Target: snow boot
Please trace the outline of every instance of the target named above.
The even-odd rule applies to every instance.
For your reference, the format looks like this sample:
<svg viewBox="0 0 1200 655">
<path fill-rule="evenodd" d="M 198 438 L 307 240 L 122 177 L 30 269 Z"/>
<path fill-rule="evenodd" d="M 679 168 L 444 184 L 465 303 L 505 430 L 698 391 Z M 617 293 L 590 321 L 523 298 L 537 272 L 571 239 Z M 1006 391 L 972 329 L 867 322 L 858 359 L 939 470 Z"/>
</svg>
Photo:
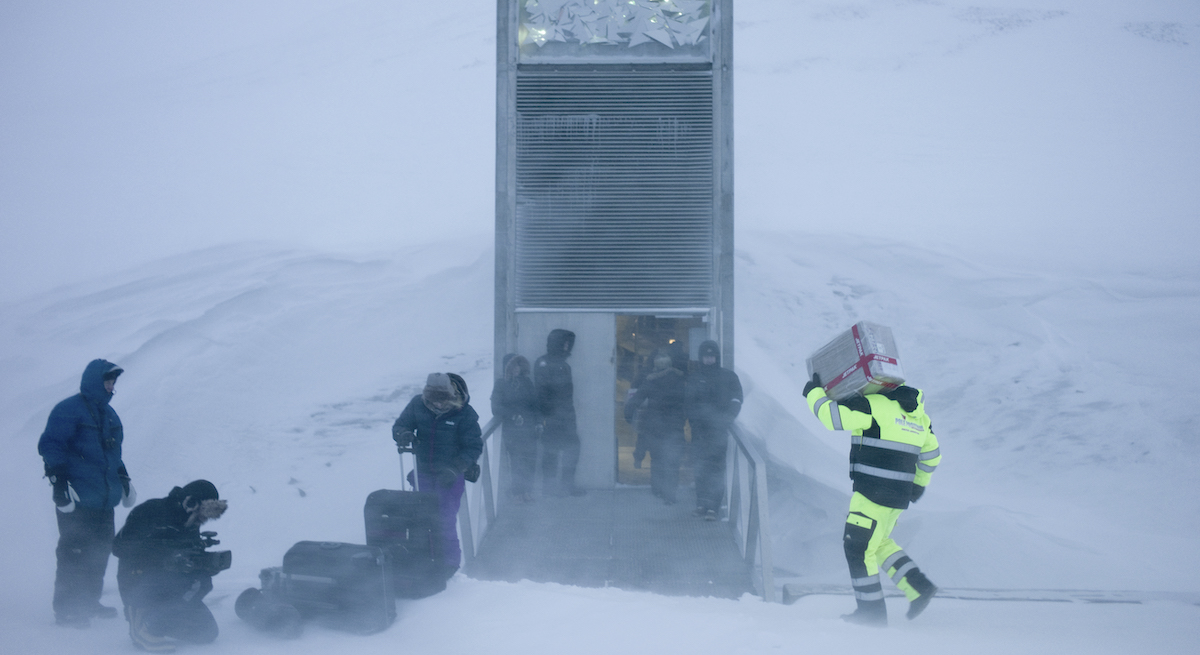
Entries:
<svg viewBox="0 0 1200 655">
<path fill-rule="evenodd" d="M 64 627 L 69 627 L 79 629 L 86 629 L 90 627 L 90 616 L 83 613 L 61 613 L 56 615 L 56 625 Z"/>
<path fill-rule="evenodd" d="M 905 576 L 906 580 L 919 595 L 911 602 L 906 615 L 910 621 L 922 613 L 939 590 L 919 569 L 914 569 Z"/>
<path fill-rule="evenodd" d="M 875 627 L 887 627 L 887 614 L 886 605 L 883 599 L 869 601 L 857 600 L 857 608 L 855 612 L 841 616 L 843 620 L 854 624 Z"/>
<path fill-rule="evenodd" d="M 116 608 L 109 606 L 107 606 L 97 602 L 89 608 L 88 612 L 92 618 L 109 619 L 115 618 L 118 616 L 118 612 Z"/>
<path fill-rule="evenodd" d="M 155 653 L 173 653 L 176 649 L 175 644 L 166 637 L 154 634 L 149 629 L 145 621 L 146 611 L 141 608 L 127 608 L 127 614 L 130 625 L 130 637 L 136 647 L 143 651 Z"/>
</svg>

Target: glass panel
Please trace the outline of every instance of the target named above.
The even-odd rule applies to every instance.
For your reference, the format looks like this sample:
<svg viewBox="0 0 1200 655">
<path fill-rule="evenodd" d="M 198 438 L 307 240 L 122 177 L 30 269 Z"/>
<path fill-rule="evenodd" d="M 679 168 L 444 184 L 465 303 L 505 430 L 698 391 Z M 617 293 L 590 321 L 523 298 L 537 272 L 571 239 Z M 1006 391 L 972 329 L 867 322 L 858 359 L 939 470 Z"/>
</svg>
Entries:
<svg viewBox="0 0 1200 655">
<path fill-rule="evenodd" d="M 518 0 L 520 5 L 519 48 L 521 62 L 566 62 L 570 61 L 643 62 L 711 61 L 710 0 Z"/>
</svg>

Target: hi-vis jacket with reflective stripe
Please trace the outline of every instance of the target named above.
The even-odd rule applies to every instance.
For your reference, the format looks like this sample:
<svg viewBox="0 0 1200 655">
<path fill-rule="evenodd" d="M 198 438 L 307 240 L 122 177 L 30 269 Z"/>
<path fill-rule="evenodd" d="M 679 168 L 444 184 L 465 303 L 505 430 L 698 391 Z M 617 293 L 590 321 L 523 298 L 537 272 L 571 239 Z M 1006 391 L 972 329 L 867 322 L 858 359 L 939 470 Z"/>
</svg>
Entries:
<svg viewBox="0 0 1200 655">
<path fill-rule="evenodd" d="M 877 504 L 898 509 L 906 509 L 912 497 L 913 485 L 926 486 L 941 459 L 938 441 L 932 430 L 930 418 L 925 414 L 921 392 L 915 388 L 902 386 L 885 394 L 873 394 L 836 401 L 828 398 L 823 388 L 816 386 L 808 392 L 807 399 L 810 407 L 819 420 L 829 429 L 851 431 L 850 474 L 854 482 L 853 489 Z"/>
</svg>

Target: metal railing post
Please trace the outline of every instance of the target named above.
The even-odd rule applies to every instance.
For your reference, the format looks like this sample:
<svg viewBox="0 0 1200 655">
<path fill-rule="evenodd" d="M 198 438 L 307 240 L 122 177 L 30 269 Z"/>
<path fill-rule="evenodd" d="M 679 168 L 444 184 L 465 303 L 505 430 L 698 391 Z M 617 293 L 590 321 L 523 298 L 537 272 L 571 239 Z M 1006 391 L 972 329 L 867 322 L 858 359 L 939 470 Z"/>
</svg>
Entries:
<svg viewBox="0 0 1200 655">
<path fill-rule="evenodd" d="M 769 525 L 769 509 L 765 460 L 757 451 L 740 425 L 736 423 L 730 428 L 731 443 L 727 461 L 730 467 L 730 483 L 727 487 L 727 498 L 729 510 L 729 519 L 747 566 L 753 570 L 756 560 L 759 566 L 762 595 L 765 602 L 774 602 L 776 597 L 773 579 L 773 566 Z M 743 521 L 742 511 L 743 493 L 742 471 L 743 461 L 747 469 L 745 493 L 749 504 Z"/>
<path fill-rule="evenodd" d="M 497 512 L 495 500 L 502 477 L 502 465 L 496 475 L 492 476 L 492 461 L 490 449 L 501 441 L 490 438 L 500 431 L 501 421 L 494 418 L 487 423 L 482 432 L 483 448 L 480 458 L 481 475 L 477 483 L 467 483 L 458 514 L 458 522 L 460 541 L 465 566 L 470 566 L 474 560 L 479 546 L 487 531 L 496 520 Z M 482 501 L 483 507 L 472 512 L 472 504 L 478 505 Z M 473 520 L 473 516 L 481 522 L 477 530 Z M 502 458 L 498 455 L 497 460 L 502 462 Z"/>
</svg>

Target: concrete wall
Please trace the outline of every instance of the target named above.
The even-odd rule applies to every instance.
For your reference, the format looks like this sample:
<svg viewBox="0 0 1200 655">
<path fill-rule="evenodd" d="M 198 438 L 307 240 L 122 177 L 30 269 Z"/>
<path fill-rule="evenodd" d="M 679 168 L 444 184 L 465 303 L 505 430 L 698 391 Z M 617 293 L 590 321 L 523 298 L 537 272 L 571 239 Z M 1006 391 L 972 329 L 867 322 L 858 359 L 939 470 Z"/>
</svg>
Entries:
<svg viewBox="0 0 1200 655">
<path fill-rule="evenodd" d="M 551 329 L 560 328 L 576 333 L 574 350 L 568 362 L 572 368 L 581 452 L 576 481 L 579 486 L 586 488 L 610 488 L 615 485 L 616 445 L 614 414 L 616 331 L 614 314 L 597 312 L 563 313 L 532 312 L 515 314 L 518 353 L 527 357 L 532 363 L 546 351 L 546 339 Z"/>
</svg>

